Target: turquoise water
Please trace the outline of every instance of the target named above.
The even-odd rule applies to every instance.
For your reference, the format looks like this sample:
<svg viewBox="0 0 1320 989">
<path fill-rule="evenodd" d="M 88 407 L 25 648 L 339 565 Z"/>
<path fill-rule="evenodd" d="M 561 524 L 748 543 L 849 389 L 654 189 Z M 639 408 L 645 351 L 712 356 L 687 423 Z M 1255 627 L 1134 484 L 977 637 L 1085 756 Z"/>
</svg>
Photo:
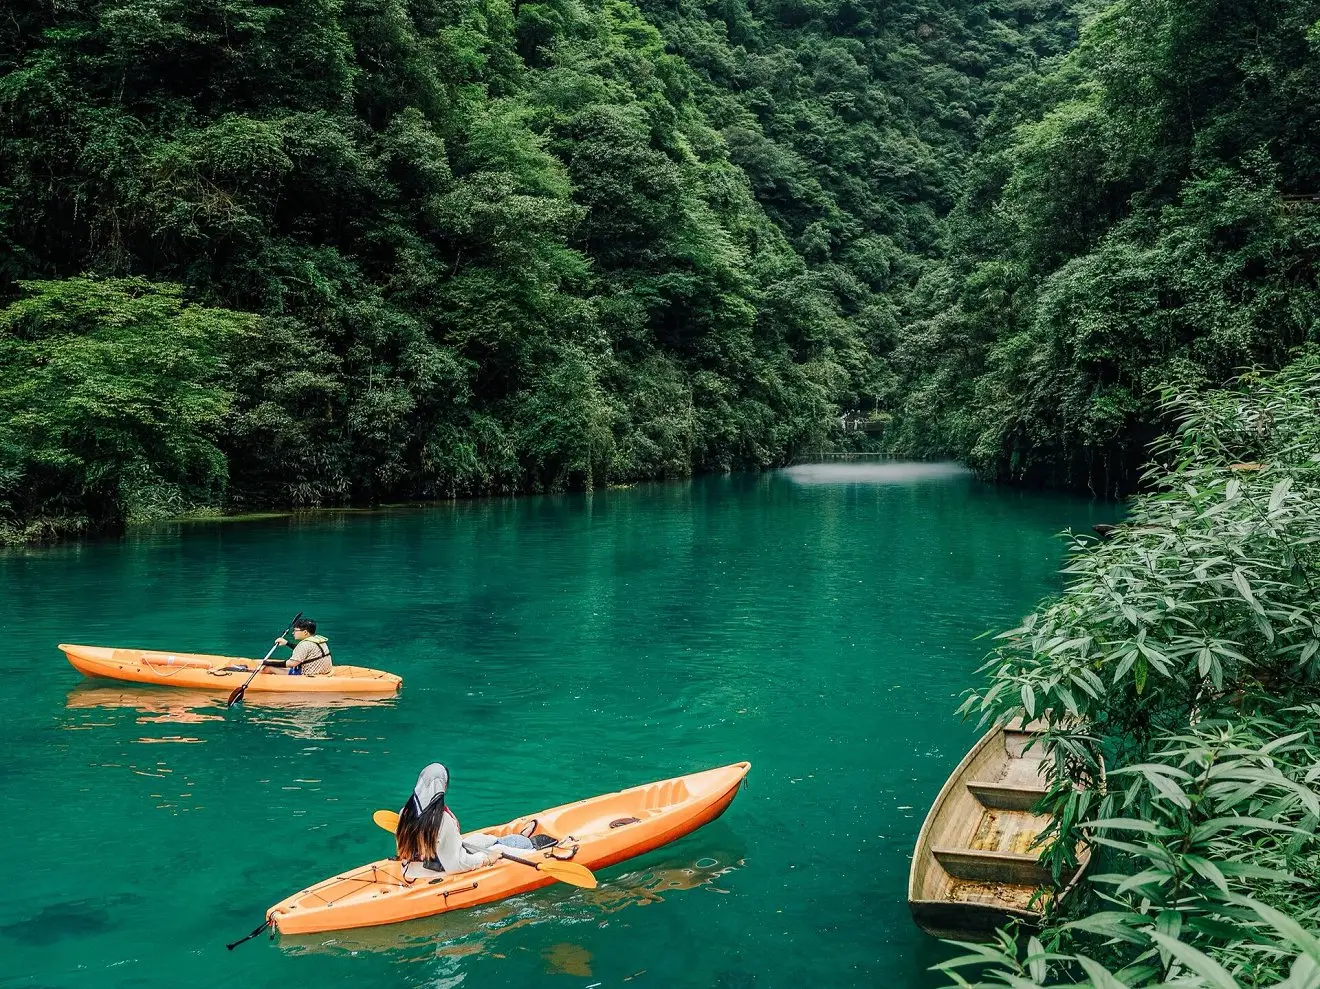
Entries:
<svg viewBox="0 0 1320 989">
<path fill-rule="evenodd" d="M 575 496 L 492 501 L 246 523 L 163 526 L 113 541 L 0 554 L 0 627 L 8 648 L 0 800 L 12 891 L 0 901 L 0 985 L 56 987 L 350 985 L 357 987 L 650 986 L 931 986 L 941 947 L 911 926 L 904 898 L 911 846 L 929 801 L 974 737 L 952 714 L 985 649 L 975 635 L 1008 626 L 1059 585 L 1060 529 L 1113 520 L 1113 505 L 979 486 L 950 468 L 882 465 L 724 477 Z M 392 839 L 371 824 L 372 810 L 400 806 L 422 764 L 440 759 L 452 770 L 450 800 L 466 828 L 497 822 L 557 803 L 744 759 L 753 763 L 747 784 L 724 817 L 673 845 L 603 871 L 597 891 L 556 886 L 499 904 L 396 927 L 223 946 L 256 926 L 268 905 L 333 872 L 392 853 Z M 247 704 L 226 712 L 222 698 L 81 679 L 53 647 L 66 641 L 259 656 L 298 609 L 318 619 L 340 662 L 391 668 L 406 681 L 397 699 L 357 704 Z"/>
</svg>

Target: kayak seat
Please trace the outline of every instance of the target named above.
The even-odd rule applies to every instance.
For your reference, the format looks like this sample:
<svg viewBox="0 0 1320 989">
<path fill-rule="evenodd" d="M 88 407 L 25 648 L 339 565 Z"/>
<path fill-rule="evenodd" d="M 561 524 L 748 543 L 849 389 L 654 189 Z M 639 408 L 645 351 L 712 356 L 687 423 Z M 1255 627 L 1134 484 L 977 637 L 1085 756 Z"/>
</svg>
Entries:
<svg viewBox="0 0 1320 989">
<path fill-rule="evenodd" d="M 429 868 L 418 862 L 409 862 L 402 872 L 404 880 L 411 882 L 426 880 L 437 881 L 446 877 L 447 873 Z"/>
<path fill-rule="evenodd" d="M 609 827 L 614 829 L 634 823 L 638 823 L 639 819 L 638 817 L 628 817 L 620 818 L 610 822 Z"/>
</svg>

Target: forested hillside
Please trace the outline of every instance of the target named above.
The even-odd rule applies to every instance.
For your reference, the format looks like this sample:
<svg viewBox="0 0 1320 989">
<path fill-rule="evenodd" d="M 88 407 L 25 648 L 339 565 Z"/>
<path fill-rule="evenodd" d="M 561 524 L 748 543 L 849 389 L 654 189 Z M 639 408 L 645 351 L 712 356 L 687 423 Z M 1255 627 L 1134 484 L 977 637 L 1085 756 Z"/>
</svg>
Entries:
<svg viewBox="0 0 1320 989">
<path fill-rule="evenodd" d="M 965 456 L 986 476 L 1090 487 L 1103 494 L 1132 489 L 1149 441 L 1161 430 L 1154 397 L 1159 386 L 1217 384 L 1255 363 L 1279 368 L 1293 347 L 1316 342 L 1320 312 L 1316 265 L 1320 256 L 1320 9 L 1314 0 L 1174 3 L 1128 0 L 1108 5 L 1089 23 L 1076 50 L 1045 74 L 1025 74 L 1006 88 L 970 168 L 965 196 L 948 222 L 947 261 L 926 271 L 894 358 L 903 381 L 900 447 Z"/>
<path fill-rule="evenodd" d="M 1124 492 L 1161 424 L 1152 396 L 1161 384 L 1217 384 L 1253 362 L 1276 367 L 1316 335 L 1320 238 L 1320 2 L 1154 4 L 1035 0 L 863 3 L 846 0 L 614 0 L 341 2 L 80 0 L 23 4 L 0 24 L 0 527 L 11 536 L 89 530 L 197 506 L 314 505 L 567 488 L 774 463 L 828 439 L 839 413 L 853 409 L 891 423 L 884 442 L 899 452 L 964 458 L 986 477 Z"/>
<path fill-rule="evenodd" d="M 500 0 L 290 0 L 32 1 L 0 20 L 0 305 L 0 526 L 11 536 L 85 531 L 201 505 L 320 504 L 561 488 L 779 462 L 795 448 L 819 442 L 842 409 L 892 409 L 896 380 L 885 357 L 901 337 L 905 295 L 940 252 L 941 220 L 958 202 L 979 131 L 1002 87 L 1073 43 L 1074 22 L 1064 2 L 720 3 L 634 6 L 615 0 L 559 0 L 511 5 Z"/>
</svg>

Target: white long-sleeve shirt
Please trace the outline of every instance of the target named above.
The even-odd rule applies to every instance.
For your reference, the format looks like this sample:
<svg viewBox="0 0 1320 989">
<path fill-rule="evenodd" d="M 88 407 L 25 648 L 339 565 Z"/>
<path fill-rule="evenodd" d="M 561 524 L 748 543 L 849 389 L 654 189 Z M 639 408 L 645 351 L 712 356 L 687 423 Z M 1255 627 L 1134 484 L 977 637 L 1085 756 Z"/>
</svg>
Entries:
<svg viewBox="0 0 1320 989">
<path fill-rule="evenodd" d="M 429 868 L 434 868 L 438 862 L 439 870 L 451 874 L 474 870 L 497 861 L 501 853 L 488 850 L 495 841 L 494 836 L 480 834 L 469 836 L 466 843 L 474 849 L 470 851 L 464 847 L 464 840 L 460 832 L 457 820 L 452 813 L 446 812 L 442 817 L 442 822 L 436 838 L 435 849 L 435 861 L 426 863 Z"/>
</svg>

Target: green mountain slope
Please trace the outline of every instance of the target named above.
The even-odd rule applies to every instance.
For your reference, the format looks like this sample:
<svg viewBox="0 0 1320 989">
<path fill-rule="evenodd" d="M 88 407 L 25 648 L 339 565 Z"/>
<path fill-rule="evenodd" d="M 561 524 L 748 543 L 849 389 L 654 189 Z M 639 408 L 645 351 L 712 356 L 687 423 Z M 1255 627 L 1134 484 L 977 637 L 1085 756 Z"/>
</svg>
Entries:
<svg viewBox="0 0 1320 989">
<path fill-rule="evenodd" d="M 1045 75 L 1024 76 L 1009 86 L 970 168 L 968 193 L 948 222 L 948 260 L 930 269 L 916 296 L 895 362 L 903 382 L 902 444 L 909 450 L 939 450 L 968 458 L 987 475 L 1116 491 L 1130 489 L 1150 438 L 1158 431 L 1155 390 L 1162 384 L 1218 384 L 1255 362 L 1278 368 L 1293 348 L 1316 339 L 1320 305 L 1316 275 L 1320 246 L 1320 112 L 1314 98 L 1320 79 L 1320 3 L 1291 1 L 1274 3 L 1116 3 L 1091 21 L 1078 48 Z"/>
<path fill-rule="evenodd" d="M 939 252 L 941 222 L 964 186 L 965 163 L 998 90 L 1072 39 L 1066 7 L 1057 3 L 723 4 L 638 8 L 613 0 L 505 4 L 499 0 L 309 0 L 275 5 L 248 0 L 78 0 L 58 5 L 26 5 L 0 29 L 0 301 L 29 300 L 3 322 L 22 379 L 36 339 L 56 355 L 106 328 L 140 343 L 158 331 L 123 300 L 184 297 L 226 332 L 207 343 L 206 413 L 182 420 L 134 402 L 117 406 L 112 425 L 140 437 L 134 447 L 99 446 L 95 416 L 72 432 L 60 427 L 64 398 L 20 416 L 18 395 L 0 388 L 0 512 L 10 529 L 44 517 L 92 528 L 187 504 L 312 504 L 560 488 L 779 462 L 794 449 L 817 443 L 842 409 L 892 404 L 895 380 L 883 358 L 895 344 L 906 294 Z M 115 350 L 80 387 L 153 391 L 154 375 L 187 375 L 196 362 L 150 368 L 127 362 L 136 345 Z M 222 471 L 185 469 L 149 451 L 163 442 L 223 451 Z M 260 317 L 239 333 L 228 312 Z M 56 319 L 60 305 L 77 307 L 79 319 Z"/>
</svg>

